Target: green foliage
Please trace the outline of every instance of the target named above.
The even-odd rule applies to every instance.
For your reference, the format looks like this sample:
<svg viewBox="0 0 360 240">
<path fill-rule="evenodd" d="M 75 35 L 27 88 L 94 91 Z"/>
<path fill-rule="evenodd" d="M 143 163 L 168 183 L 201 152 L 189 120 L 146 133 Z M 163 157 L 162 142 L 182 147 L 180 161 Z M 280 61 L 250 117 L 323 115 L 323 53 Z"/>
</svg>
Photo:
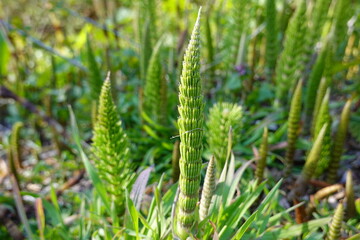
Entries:
<svg viewBox="0 0 360 240">
<path fill-rule="evenodd" d="M 319 160 L 322 148 L 323 140 L 326 130 L 328 127 L 326 123 L 322 128 L 317 137 L 306 159 L 306 161 L 301 173 L 301 174 L 298 178 L 293 189 L 290 193 L 290 196 L 289 194 L 291 200 L 298 199 L 304 195 L 308 187 L 309 182 L 314 176 L 315 171 L 317 167 L 318 161 Z"/>
<path fill-rule="evenodd" d="M 311 117 L 314 112 L 317 96 L 317 92 L 319 88 L 320 82 L 322 78 L 325 67 L 325 62 L 326 58 L 327 50 L 326 46 L 324 46 L 321 51 L 319 56 L 318 56 L 311 72 L 308 80 L 307 85 L 305 96 L 305 113 L 306 119 L 311 119 Z M 309 126 L 311 122 L 310 121 L 306 123 Z"/>
<path fill-rule="evenodd" d="M 314 175 L 315 171 L 317 168 L 318 162 L 321 156 L 322 149 L 324 138 L 325 135 L 327 130 L 330 126 L 329 126 L 325 123 L 317 135 L 316 139 L 307 157 L 305 165 L 302 171 L 302 177 L 307 183 Z"/>
<path fill-rule="evenodd" d="M 315 1 L 315 4 L 311 14 L 311 18 L 309 19 L 310 25 L 309 29 L 306 35 L 307 58 L 305 62 L 307 63 L 310 61 L 314 48 L 316 44 L 320 38 L 323 32 L 323 28 L 328 14 L 330 5 L 332 1 L 330 0 L 318 0 L 320 1 Z"/>
<path fill-rule="evenodd" d="M 284 48 L 281 54 L 277 64 L 276 73 L 276 96 L 278 101 L 281 102 L 287 98 L 288 89 L 292 89 L 298 81 L 302 72 L 304 68 L 305 38 L 307 29 L 306 26 L 306 0 L 301 0 L 298 5 L 296 11 L 290 21 L 288 27 L 286 31 L 284 43 Z"/>
<path fill-rule="evenodd" d="M 265 31 L 266 37 L 266 56 L 265 54 L 267 71 L 270 72 L 267 74 L 271 77 L 268 79 L 271 79 L 276 66 L 276 62 L 278 54 L 279 45 L 278 36 L 278 30 L 276 24 L 276 14 L 277 16 L 276 7 L 276 0 L 266 0 L 266 16 L 265 14 L 266 20 L 266 33 Z"/>
<path fill-rule="evenodd" d="M 352 130 L 350 133 L 357 141 L 358 142 L 360 142 L 360 123 L 359 125 L 360 119 L 360 110 L 359 110 L 355 112 L 351 116 L 349 125 Z"/>
<path fill-rule="evenodd" d="M 209 70 L 209 74 L 208 81 L 206 81 L 204 85 L 209 89 L 214 86 L 215 68 L 215 52 L 212 34 L 212 30 L 210 22 L 210 6 L 208 10 L 207 10 L 205 22 L 206 41 L 207 59 L 207 63 L 210 65 Z"/>
<path fill-rule="evenodd" d="M 327 240 L 339 240 L 341 236 L 341 232 L 342 224 L 344 213 L 343 204 L 341 203 L 339 203 L 336 209 L 333 217 L 332 220 L 329 231 L 327 235 Z"/>
<path fill-rule="evenodd" d="M 225 102 L 222 103 L 216 103 L 209 111 L 209 117 L 206 124 L 208 129 L 207 134 L 207 141 L 209 145 L 210 152 L 215 155 L 217 169 L 220 171 L 223 167 L 225 163 L 227 156 L 229 142 L 228 137 L 229 132 L 231 127 L 232 131 L 233 144 L 239 140 L 241 127 L 242 113 L 242 109 L 239 105 Z"/>
<path fill-rule="evenodd" d="M 314 138 L 315 140 L 318 135 L 323 125 L 326 124 L 328 126 L 324 136 L 321 152 L 319 161 L 318 162 L 315 174 L 317 177 L 321 175 L 328 166 L 330 160 L 331 146 L 331 126 L 332 120 L 330 115 L 329 108 L 330 89 L 328 89 L 325 95 L 319 110 L 318 116 L 316 117 L 314 133 Z"/>
<path fill-rule="evenodd" d="M 15 1 L 0 2 L 0 156 L 8 155 L 9 169 L 7 174 L 0 173 L 0 215 L 0 239 L 11 238 L 17 227 L 20 238 L 49 239 L 150 239 L 159 240 L 182 239 L 325 239 L 331 232 L 327 226 L 330 222 L 334 204 L 343 203 L 346 219 L 341 238 L 358 239 L 359 217 L 350 213 L 360 212 L 360 199 L 356 200 L 358 188 L 352 186 L 351 174 L 347 175 L 345 196 L 335 192 L 344 192 L 344 185 L 336 177 L 339 167 L 328 169 L 329 159 L 346 159 L 346 164 L 341 164 L 341 172 L 356 167 L 356 138 L 360 139 L 359 110 L 359 22 L 360 2 L 352 0 L 274 0 L 252 1 L 240 0 L 218 1 L 214 0 L 168 1 L 150 0 L 94 1 L 90 4 L 81 1 L 65 0 L 43 7 L 41 17 L 34 0 L 27 0 L 19 4 Z M 354 105 L 349 124 L 351 138 L 343 137 L 342 125 L 334 139 L 330 139 L 332 119 L 339 119 L 343 99 L 351 96 Z M 184 59 L 185 46 L 199 6 L 204 6 L 203 21 L 204 38 L 200 39 L 198 18 Z M 16 126 L 16 122 L 26 123 L 26 131 L 22 131 L 21 148 L 17 150 L 16 130 L 10 131 L 9 126 Z M 322 188 L 323 180 L 335 173 L 334 185 Z M 114 75 L 104 82 L 103 62 Z M 17 154 L 22 156 L 23 168 L 17 167 L 14 160 Z M 26 214 L 26 209 L 34 209 L 34 203 L 27 196 L 35 197 L 35 214 Z M 289 176 L 283 185 L 279 174 L 282 170 Z M 210 159 L 205 175 L 203 159 Z M 5 162 L 0 158 L 0 167 Z"/>
<path fill-rule="evenodd" d="M 92 148 L 94 155 L 94 160 L 102 180 L 107 183 L 106 187 L 107 191 L 111 194 L 113 202 L 116 204 L 116 208 L 119 214 L 124 210 L 124 196 L 125 188 L 129 186 L 130 178 L 132 170 L 130 166 L 129 155 L 129 141 L 126 134 L 121 126 L 121 122 L 112 98 L 111 91 L 111 84 L 108 76 L 103 85 L 101 90 L 97 120 L 95 125 Z"/>
<path fill-rule="evenodd" d="M 178 121 L 180 140 L 180 158 L 179 162 L 180 168 L 179 191 L 179 198 L 177 203 L 176 220 L 176 225 L 175 229 L 176 233 L 180 239 L 186 239 L 190 232 L 196 221 L 196 214 L 195 210 L 198 199 L 198 195 L 200 184 L 200 175 L 202 164 L 201 156 L 203 148 L 202 143 L 204 118 L 203 113 L 204 106 L 202 92 L 202 84 L 200 76 L 200 19 L 201 9 L 200 9 L 184 58 L 182 72 L 180 80 L 179 93 L 179 107 L 178 105 L 179 117 Z"/>
<path fill-rule="evenodd" d="M 3 78 L 7 72 L 8 58 L 9 60 L 10 52 L 5 37 L 2 31 L 0 31 L 0 85 L 4 84 L 3 83 Z"/>
<path fill-rule="evenodd" d="M 214 156 L 212 156 L 208 164 L 202 192 L 201 196 L 199 214 L 200 220 L 204 220 L 207 215 L 208 215 L 208 211 L 210 206 L 211 200 L 213 196 L 215 190 L 216 184 L 216 172 L 215 160 Z"/>
<path fill-rule="evenodd" d="M 327 181 L 331 183 L 335 182 L 337 178 L 337 173 L 339 169 L 341 157 L 344 150 L 344 144 L 348 128 L 349 121 L 351 109 L 351 100 L 348 100 L 345 105 L 341 114 L 341 118 L 340 121 L 333 144 L 332 149 L 331 159 L 328 170 Z"/>
<path fill-rule="evenodd" d="M 313 135 L 314 131 L 316 122 L 317 115 L 318 116 L 321 105 L 327 90 L 329 86 L 329 84 L 326 78 L 324 78 L 326 77 L 322 78 L 316 92 L 316 99 L 312 115 L 311 128 L 311 132 Z"/>
<path fill-rule="evenodd" d="M 287 142 L 288 144 L 286 152 L 285 161 L 285 168 L 284 172 L 285 176 L 289 176 L 291 172 L 293 164 L 295 151 L 296 149 L 295 145 L 298 138 L 299 133 L 300 121 L 301 110 L 302 86 L 302 81 L 301 79 L 298 83 L 293 95 L 288 119 Z"/>
<path fill-rule="evenodd" d="M 237 61 L 239 61 L 239 51 L 241 39 L 244 33 L 246 34 L 247 27 L 245 24 L 248 18 L 249 1 L 243 0 L 232 0 L 232 11 L 230 21 L 227 25 L 227 30 L 224 42 L 224 60 L 223 60 L 225 72 L 232 71 L 236 65 L 241 64 Z"/>
<path fill-rule="evenodd" d="M 268 151 L 268 130 L 265 126 L 262 138 L 262 142 L 260 147 L 259 158 L 258 157 L 256 168 L 255 175 L 259 184 L 260 183 L 263 181 L 264 170 L 266 166 L 266 162 Z"/>
<path fill-rule="evenodd" d="M 89 81 L 88 81 L 90 89 L 90 95 L 92 100 L 97 101 L 99 97 L 101 89 L 103 82 L 101 74 L 100 69 L 96 61 L 91 44 L 91 41 L 89 36 L 87 36 L 86 41 L 86 48 L 87 46 L 86 54 L 87 52 L 86 58 L 87 62 L 87 66 L 89 70 Z"/>
<path fill-rule="evenodd" d="M 152 54 L 152 49 L 154 45 L 157 38 L 157 23 L 156 4 L 156 0 L 139 0 L 138 20 L 137 18 L 138 24 L 138 29 L 139 33 L 138 34 L 140 45 L 140 76 L 145 82 L 149 62 Z"/>
<path fill-rule="evenodd" d="M 335 45 L 339 50 L 337 56 L 341 59 L 344 53 L 345 49 L 345 39 L 346 41 L 348 37 L 347 34 L 347 23 L 350 18 L 352 9 L 352 4 L 350 0 L 337 0 L 334 8 L 334 12 L 332 29 L 332 33 L 334 37 L 334 41 Z"/>
<path fill-rule="evenodd" d="M 167 86 L 165 78 L 160 60 L 160 54 L 161 40 L 157 45 L 153 51 L 149 64 L 147 71 L 144 92 L 144 109 L 156 122 L 163 123 L 167 117 L 166 107 L 167 99 Z"/>
</svg>

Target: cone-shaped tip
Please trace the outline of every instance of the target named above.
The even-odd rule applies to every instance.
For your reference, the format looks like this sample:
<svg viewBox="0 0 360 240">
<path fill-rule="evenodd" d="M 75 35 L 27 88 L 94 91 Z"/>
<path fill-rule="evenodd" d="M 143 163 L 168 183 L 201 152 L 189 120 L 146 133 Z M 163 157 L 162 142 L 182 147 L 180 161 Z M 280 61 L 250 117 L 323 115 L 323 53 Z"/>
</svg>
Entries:
<svg viewBox="0 0 360 240">
<path fill-rule="evenodd" d="M 106 82 L 110 82 L 110 80 L 111 72 L 109 71 L 108 70 L 107 75 L 105 81 Z"/>
</svg>

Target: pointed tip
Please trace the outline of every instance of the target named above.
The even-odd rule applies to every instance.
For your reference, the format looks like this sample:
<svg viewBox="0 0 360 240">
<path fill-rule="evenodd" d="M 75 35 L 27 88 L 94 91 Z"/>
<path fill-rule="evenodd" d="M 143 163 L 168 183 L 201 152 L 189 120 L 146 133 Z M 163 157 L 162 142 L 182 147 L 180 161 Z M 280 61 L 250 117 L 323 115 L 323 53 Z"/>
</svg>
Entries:
<svg viewBox="0 0 360 240">
<path fill-rule="evenodd" d="M 110 80 L 111 72 L 109 71 L 108 70 L 107 75 L 105 81 L 110 82 Z"/>
<path fill-rule="evenodd" d="M 328 126 L 328 123 L 324 123 L 323 127 L 322 127 L 318 136 L 322 135 L 321 136 L 321 138 L 323 138 L 323 134 L 324 136 L 326 130 Z"/>
<path fill-rule="evenodd" d="M 337 212 L 340 214 L 342 214 L 343 210 L 343 204 L 344 203 L 340 202 L 337 207 L 336 209 L 336 213 Z"/>
<path fill-rule="evenodd" d="M 201 5 L 198 11 L 198 14 L 197 19 L 195 24 L 195 28 L 198 28 L 200 24 L 201 15 L 202 11 L 202 7 Z"/>
<path fill-rule="evenodd" d="M 301 78 L 300 80 L 299 78 L 298 85 L 302 86 L 303 84 L 303 78 Z"/>
<path fill-rule="evenodd" d="M 215 160 L 215 156 L 213 154 L 210 159 L 209 164 L 214 162 Z"/>
<path fill-rule="evenodd" d="M 351 98 L 353 97 L 350 98 L 347 100 L 345 105 L 348 107 L 350 107 L 351 104 L 353 99 Z"/>
<path fill-rule="evenodd" d="M 330 88 L 327 88 L 325 95 L 323 97 L 321 104 L 328 104 L 330 99 Z"/>
<path fill-rule="evenodd" d="M 349 169 L 346 173 L 346 183 L 352 183 L 352 171 Z"/>
<path fill-rule="evenodd" d="M 326 96 L 329 97 L 331 89 L 330 88 L 329 86 L 326 91 Z"/>
</svg>

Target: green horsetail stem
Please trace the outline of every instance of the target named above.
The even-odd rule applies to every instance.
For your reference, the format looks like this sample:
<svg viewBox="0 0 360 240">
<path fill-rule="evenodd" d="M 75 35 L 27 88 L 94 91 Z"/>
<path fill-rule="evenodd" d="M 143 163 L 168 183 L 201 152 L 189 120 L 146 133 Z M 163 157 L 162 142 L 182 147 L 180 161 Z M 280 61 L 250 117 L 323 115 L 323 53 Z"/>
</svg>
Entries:
<svg viewBox="0 0 360 240">
<path fill-rule="evenodd" d="M 128 185 L 130 176 L 129 145 L 128 138 L 121 125 L 121 121 L 118 115 L 117 110 L 112 97 L 110 79 L 109 74 L 102 87 L 99 100 L 98 116 L 93 133 L 94 134 L 92 148 L 94 155 L 94 161 L 97 169 L 102 180 L 106 183 L 105 187 L 111 196 L 114 204 L 115 204 L 117 213 L 120 214 L 124 211 L 125 195 L 125 189 Z"/>
<path fill-rule="evenodd" d="M 316 122 L 316 118 L 318 115 L 318 113 L 327 90 L 329 85 L 327 79 L 324 77 L 323 77 L 320 82 L 319 86 L 316 93 L 316 99 L 313 112 L 312 114 L 311 131 L 312 135 L 314 135 L 314 131 Z"/>
<path fill-rule="evenodd" d="M 216 103 L 209 111 L 209 117 L 206 123 L 207 127 L 207 141 L 209 145 L 210 152 L 215 156 L 217 171 L 221 172 L 226 161 L 228 152 L 229 152 L 229 147 L 232 148 L 232 143 L 236 143 L 240 137 L 239 131 L 240 133 L 242 114 L 242 107 L 236 104 L 225 102 L 221 103 Z M 233 142 L 229 143 L 229 135 L 230 127 L 232 130 L 232 141 Z"/>
<path fill-rule="evenodd" d="M 351 105 L 351 100 L 348 100 L 345 105 L 341 114 L 341 117 L 337 132 L 333 144 L 331 158 L 329 166 L 328 171 L 327 181 L 330 183 L 334 183 L 337 179 L 337 174 L 339 167 L 342 154 L 344 150 L 344 144 L 348 127 L 350 115 Z"/>
<path fill-rule="evenodd" d="M 8 167 L 8 169 L 9 173 L 13 174 L 13 175 L 16 180 L 16 182 L 19 188 L 20 188 L 20 184 L 19 180 L 20 180 L 18 172 L 19 167 L 18 169 L 16 166 L 16 164 L 13 157 L 11 144 L 7 150 Z"/>
<path fill-rule="evenodd" d="M 297 81 L 299 80 L 304 68 L 305 45 L 306 27 L 307 29 L 306 20 L 306 0 L 301 0 L 298 5 L 296 11 L 290 21 L 288 27 L 286 31 L 284 43 L 284 48 L 281 54 L 276 67 L 276 93 L 277 105 L 283 101 L 288 99 L 287 93 L 289 92 L 289 89 L 293 89 Z"/>
<path fill-rule="evenodd" d="M 306 35 L 306 51 L 307 49 L 306 62 L 304 63 L 308 64 L 310 61 L 314 51 L 314 48 L 316 44 L 319 40 L 323 32 L 323 27 L 326 21 L 326 18 L 328 14 L 331 1 L 332 0 L 318 0 L 317 2 L 316 0 L 310 19 L 310 27 L 308 32 Z"/>
<path fill-rule="evenodd" d="M 292 191 L 289 195 L 290 199 L 296 199 L 304 195 L 305 192 L 307 188 L 308 182 L 310 181 L 314 174 L 317 164 L 321 152 L 323 139 L 327 128 L 327 124 L 325 124 L 322 128 L 317 137 L 308 155 L 304 166 L 300 176 L 298 178 Z"/>
<path fill-rule="evenodd" d="M 329 110 L 330 89 L 328 89 L 325 95 L 323 100 L 317 117 L 316 116 L 316 120 L 314 132 L 314 139 L 316 138 L 320 131 L 323 125 L 326 124 L 328 125 L 324 138 L 322 146 L 320 159 L 319 159 L 315 173 L 315 176 L 319 177 L 328 166 L 330 160 L 331 144 L 331 121 L 332 123 L 331 116 Z"/>
<path fill-rule="evenodd" d="M 327 129 L 329 126 L 325 123 L 317 136 L 313 146 L 308 156 L 307 157 L 305 165 L 302 171 L 302 175 L 303 179 L 307 182 L 310 181 L 314 174 L 319 160 L 322 148 L 323 142 L 324 137 Z"/>
<path fill-rule="evenodd" d="M 150 117 L 158 122 L 162 119 L 164 119 L 163 115 L 162 102 L 165 100 L 166 103 L 166 95 L 165 98 L 161 95 L 166 94 L 166 82 L 163 81 L 164 75 L 163 77 L 162 66 L 160 60 L 160 50 L 162 42 L 161 39 L 155 47 L 152 53 L 147 70 L 145 86 L 144 91 L 144 110 L 148 113 Z M 165 86 L 161 86 L 165 84 Z"/>
<path fill-rule="evenodd" d="M 324 46 L 321 51 L 319 56 L 317 58 L 314 66 L 310 74 L 309 79 L 307 83 L 307 87 L 305 95 L 305 105 L 306 129 L 309 129 L 311 125 L 310 124 L 311 117 L 314 111 L 314 109 L 317 97 L 317 93 L 323 74 L 325 67 L 326 52 L 326 47 Z"/>
<path fill-rule="evenodd" d="M 333 33 L 335 46 L 339 47 L 340 46 L 342 48 L 340 52 L 338 52 L 337 56 L 338 56 L 340 60 L 343 56 L 345 51 L 345 46 L 344 48 L 343 44 L 345 40 L 348 36 L 347 31 L 348 28 L 347 23 L 348 21 L 351 17 L 351 11 L 353 11 L 351 0 L 337 0 L 334 8 L 334 12 L 332 29 Z"/>
<path fill-rule="evenodd" d="M 180 141 L 176 141 L 174 144 L 174 146 L 172 154 L 172 178 L 174 183 L 178 181 L 180 173 L 179 163 L 180 155 L 180 150 L 179 145 L 180 147 Z"/>
<path fill-rule="evenodd" d="M 145 81 L 149 62 L 151 57 L 152 53 L 153 46 L 157 38 L 157 23 L 156 4 L 156 0 L 139 0 L 139 5 L 137 19 L 138 35 L 138 39 L 140 43 L 140 76 L 142 81 Z"/>
<path fill-rule="evenodd" d="M 343 204 L 341 203 L 339 203 L 335 211 L 330 227 L 326 240 L 340 240 L 341 234 L 341 230 L 344 214 Z"/>
<path fill-rule="evenodd" d="M 89 36 L 87 36 L 86 42 L 87 52 L 86 50 L 87 56 L 87 66 L 89 70 L 89 80 L 90 94 L 91 98 L 93 101 L 97 101 L 99 97 L 101 88 L 103 83 L 103 78 L 101 77 L 101 73 L 98 65 L 95 58 L 91 44 L 91 42 Z"/>
<path fill-rule="evenodd" d="M 23 167 L 22 164 L 21 152 L 20 145 L 20 131 L 23 127 L 23 123 L 21 122 L 17 122 L 13 125 L 10 138 L 10 149 L 12 158 L 14 162 L 16 168 L 18 169 Z"/>
<path fill-rule="evenodd" d="M 246 23 L 248 18 L 249 8 L 250 2 L 246 0 L 231 0 L 232 6 L 231 21 L 227 25 L 227 33 L 224 40 L 225 44 L 224 47 L 226 52 L 224 56 L 222 65 L 224 69 L 227 74 L 233 70 L 238 61 L 239 56 L 239 51 L 241 39 L 243 34 L 246 34 L 247 28 Z"/>
<path fill-rule="evenodd" d="M 91 118 L 92 128 L 95 128 L 97 117 L 97 101 L 92 100 L 94 101 L 92 101 L 91 110 Z"/>
<path fill-rule="evenodd" d="M 89 78 L 88 82 L 90 90 L 91 102 L 92 120 L 92 124 L 93 128 L 95 126 L 97 109 L 97 103 L 102 85 L 103 81 L 101 75 L 100 69 L 96 61 L 91 44 L 90 38 L 91 37 L 87 36 L 86 42 L 87 52 L 86 50 L 87 56 L 87 66 L 89 70 Z"/>
<path fill-rule="evenodd" d="M 355 203 L 354 188 L 353 184 L 352 173 L 350 169 L 348 172 L 347 170 L 346 181 L 345 197 L 346 199 L 346 214 L 347 218 L 351 218 L 355 216 L 356 211 L 355 207 Z"/>
<path fill-rule="evenodd" d="M 287 139 L 288 145 L 285 158 L 285 168 L 284 173 L 285 177 L 289 176 L 291 172 L 293 164 L 295 151 L 296 150 L 295 145 L 298 138 L 299 132 L 300 123 L 301 107 L 302 84 L 302 79 L 298 83 L 293 95 L 291 103 L 290 111 L 288 121 L 288 126 Z"/>
<path fill-rule="evenodd" d="M 209 6 L 206 13 L 205 25 L 206 39 L 207 59 L 207 64 L 210 66 L 208 70 L 209 74 L 207 84 L 204 85 L 209 89 L 210 89 L 215 86 L 216 82 L 214 78 L 215 78 L 215 67 L 216 67 L 214 63 L 215 57 L 214 51 L 214 47 L 212 35 L 212 31 L 210 23 L 210 15 L 211 9 Z"/>
<path fill-rule="evenodd" d="M 196 223 L 197 214 L 195 210 L 199 197 L 199 192 L 202 163 L 201 157 L 203 148 L 202 144 L 204 115 L 203 111 L 204 107 L 202 91 L 202 82 L 200 76 L 200 23 L 201 7 L 186 51 L 184 57 L 183 65 L 179 88 L 179 104 L 178 108 L 179 116 L 178 122 L 180 138 L 180 159 L 179 198 L 177 202 L 176 220 L 176 225 L 175 234 L 181 239 L 186 239 L 189 235 L 191 230 Z"/>
<path fill-rule="evenodd" d="M 257 183 L 260 184 L 263 180 L 264 170 L 266 165 L 266 161 L 268 150 L 268 130 L 265 126 L 262 138 L 262 143 L 261 143 L 259 156 L 256 167 L 255 175 L 257 179 Z"/>
<path fill-rule="evenodd" d="M 268 79 L 272 79 L 273 75 L 275 69 L 279 46 L 277 45 L 279 44 L 277 31 L 276 20 L 277 13 L 276 8 L 276 0 L 266 0 L 266 13 L 265 17 L 266 25 L 265 31 L 266 37 L 266 54 L 265 56 L 266 64 Z"/>
<path fill-rule="evenodd" d="M 157 112 L 157 116 L 159 124 L 166 125 L 168 116 L 167 111 L 168 98 L 167 96 L 168 88 L 166 78 L 167 77 L 163 76 L 160 79 L 160 88 L 159 97 L 160 101 L 159 108 L 159 112 Z"/>
<path fill-rule="evenodd" d="M 202 220 L 207 217 L 209 208 L 211 201 L 213 195 L 215 190 L 216 184 L 216 179 L 215 174 L 216 176 L 215 160 L 214 156 L 212 156 L 209 162 L 207 169 L 205 178 L 202 192 L 201 196 L 199 213 L 200 219 L 201 220 Z"/>
</svg>

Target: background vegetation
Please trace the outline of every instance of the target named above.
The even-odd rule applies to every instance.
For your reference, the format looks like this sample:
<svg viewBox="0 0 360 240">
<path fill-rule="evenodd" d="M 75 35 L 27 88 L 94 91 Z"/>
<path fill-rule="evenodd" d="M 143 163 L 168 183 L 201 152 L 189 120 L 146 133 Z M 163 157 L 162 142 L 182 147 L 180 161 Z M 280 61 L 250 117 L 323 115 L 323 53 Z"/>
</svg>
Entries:
<svg viewBox="0 0 360 240">
<path fill-rule="evenodd" d="M 360 239 L 360 18 L 360 3 L 355 0 L 89 0 L 82 1 L 65 0 L 1 0 L 0 8 L 0 239 L 187 239 Z"/>
</svg>

